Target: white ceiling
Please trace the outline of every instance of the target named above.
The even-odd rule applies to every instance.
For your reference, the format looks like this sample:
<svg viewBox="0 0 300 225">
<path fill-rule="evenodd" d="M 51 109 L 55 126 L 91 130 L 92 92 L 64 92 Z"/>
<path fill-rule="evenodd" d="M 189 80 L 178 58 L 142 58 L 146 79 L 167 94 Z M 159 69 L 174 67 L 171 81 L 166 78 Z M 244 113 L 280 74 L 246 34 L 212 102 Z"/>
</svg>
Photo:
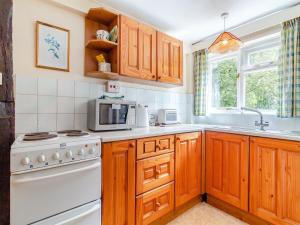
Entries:
<svg viewBox="0 0 300 225">
<path fill-rule="evenodd" d="M 296 4 L 300 3 L 300 0 L 180 0 L 97 0 L 101 3 L 153 25 L 159 29 L 185 41 L 191 43 L 198 41 L 204 38 L 217 33 L 223 30 L 223 22 L 220 16 L 223 12 L 227 12 L 230 14 L 228 19 L 226 21 L 226 27 L 230 28 L 256 18 L 279 10 Z"/>
</svg>

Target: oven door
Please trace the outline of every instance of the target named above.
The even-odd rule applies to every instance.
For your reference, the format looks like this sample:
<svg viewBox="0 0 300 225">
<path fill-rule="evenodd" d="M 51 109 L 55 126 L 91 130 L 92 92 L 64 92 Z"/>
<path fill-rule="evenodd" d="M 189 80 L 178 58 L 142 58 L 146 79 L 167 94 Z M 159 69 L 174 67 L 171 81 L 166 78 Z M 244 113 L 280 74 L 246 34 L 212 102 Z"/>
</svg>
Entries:
<svg viewBox="0 0 300 225">
<path fill-rule="evenodd" d="M 23 225 L 35 222 L 60 213 L 101 198 L 101 165 L 100 158 L 51 168 L 50 168 L 20 173 L 15 173 L 11 175 L 11 225 Z"/>
<path fill-rule="evenodd" d="M 32 224 L 33 225 L 101 225 L 101 205 L 100 200 L 98 200 L 87 204 L 68 211 L 52 217 Z"/>
</svg>

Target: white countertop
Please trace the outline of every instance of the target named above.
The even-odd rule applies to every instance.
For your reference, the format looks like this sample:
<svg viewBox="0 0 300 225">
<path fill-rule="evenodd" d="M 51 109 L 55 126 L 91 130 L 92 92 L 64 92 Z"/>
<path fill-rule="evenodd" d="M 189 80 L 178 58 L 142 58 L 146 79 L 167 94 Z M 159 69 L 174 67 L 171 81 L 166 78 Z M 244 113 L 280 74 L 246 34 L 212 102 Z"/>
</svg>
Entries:
<svg viewBox="0 0 300 225">
<path fill-rule="evenodd" d="M 291 140 L 296 141 L 300 141 L 300 130 L 298 134 L 285 131 L 273 130 L 261 131 L 254 128 L 240 127 L 236 127 L 217 125 L 188 124 L 179 124 L 181 125 L 176 125 L 164 127 L 158 127 L 160 126 L 155 127 L 143 128 L 136 128 L 132 130 L 119 131 L 101 132 L 95 132 L 95 134 L 99 135 L 103 142 L 109 142 L 123 140 L 134 139 L 157 136 L 172 134 L 191 132 L 198 131 L 213 131 L 230 133 L 246 135 L 251 136 L 265 137 L 279 139 Z"/>
</svg>

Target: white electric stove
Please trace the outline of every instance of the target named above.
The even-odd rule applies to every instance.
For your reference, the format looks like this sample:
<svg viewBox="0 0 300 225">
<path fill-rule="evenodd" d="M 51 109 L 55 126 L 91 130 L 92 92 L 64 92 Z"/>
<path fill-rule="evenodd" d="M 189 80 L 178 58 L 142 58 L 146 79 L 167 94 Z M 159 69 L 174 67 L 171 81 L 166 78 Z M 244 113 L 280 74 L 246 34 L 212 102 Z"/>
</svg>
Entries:
<svg viewBox="0 0 300 225">
<path fill-rule="evenodd" d="M 26 225 L 30 224 L 39 225 L 97 225 L 101 224 L 101 141 L 99 136 L 79 131 L 68 131 L 60 133 L 39 133 L 23 135 L 17 138 L 11 149 L 11 225 Z"/>
</svg>

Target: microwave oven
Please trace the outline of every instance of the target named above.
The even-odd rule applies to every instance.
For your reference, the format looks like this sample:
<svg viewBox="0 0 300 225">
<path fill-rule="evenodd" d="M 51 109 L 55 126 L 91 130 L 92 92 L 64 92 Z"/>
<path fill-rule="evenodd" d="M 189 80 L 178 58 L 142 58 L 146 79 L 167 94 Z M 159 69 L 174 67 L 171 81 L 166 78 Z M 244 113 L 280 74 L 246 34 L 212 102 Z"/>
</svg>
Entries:
<svg viewBox="0 0 300 225">
<path fill-rule="evenodd" d="M 161 125 L 175 124 L 178 123 L 178 117 L 177 110 L 175 109 L 160 109 L 158 112 L 158 123 Z"/>
<path fill-rule="evenodd" d="M 88 129 L 95 131 L 123 130 L 135 128 L 136 126 L 136 102 L 131 101 L 127 101 L 119 99 L 96 99 L 88 101 Z"/>
</svg>

